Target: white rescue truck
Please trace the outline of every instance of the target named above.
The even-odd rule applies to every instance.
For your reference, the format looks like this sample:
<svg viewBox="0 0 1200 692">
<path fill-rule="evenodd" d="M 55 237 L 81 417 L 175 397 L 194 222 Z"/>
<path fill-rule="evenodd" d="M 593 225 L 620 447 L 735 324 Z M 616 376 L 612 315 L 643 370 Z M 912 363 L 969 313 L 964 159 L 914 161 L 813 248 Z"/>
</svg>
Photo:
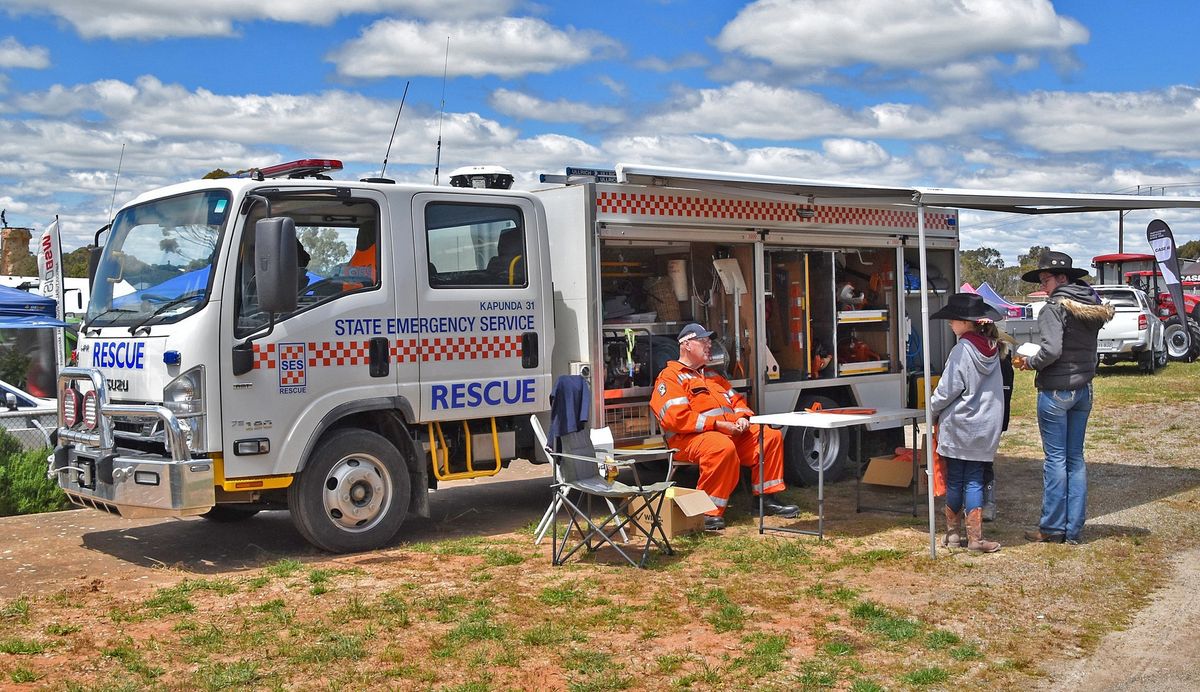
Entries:
<svg viewBox="0 0 1200 692">
<path fill-rule="evenodd" d="M 630 166 L 617 167 L 618 184 L 585 177 L 533 193 L 507 190 L 512 176 L 484 168 L 462 172 L 450 187 L 330 180 L 337 161 L 308 160 L 261 170 L 250 177 L 192 181 L 142 194 L 118 211 L 94 264 L 92 295 L 74 366 L 60 373 L 60 429 L 50 472 L 75 503 L 131 517 L 201 515 L 216 521 L 240 520 L 264 509 L 289 509 L 302 535 L 330 552 L 371 549 L 391 541 L 409 512 L 428 517 L 427 491 L 440 483 L 494 474 L 514 458 L 535 459 L 528 416 L 549 413 L 551 389 L 559 375 L 580 374 L 592 385 L 591 426 L 610 426 L 620 446 L 651 446 L 662 441 L 647 404 L 657 369 L 678 353 L 674 337 L 685 323 L 698 320 L 723 336 L 727 372 L 761 412 L 793 411 L 812 404 L 899 407 L 909 403 L 922 346 L 939 368 L 953 337 L 941 324 L 922 336 L 917 318 L 922 302 L 914 284 L 919 214 L 912 205 L 877 201 L 887 188 L 816 186 L 805 181 Z M 934 309 L 957 282 L 957 213 L 928 207 L 921 217 L 928 255 L 927 294 Z M 846 473 L 846 433 L 791 429 L 786 438 L 788 480 L 804 483 L 823 465 L 829 480 Z M 878 436 L 884 445 L 899 437 L 893 429 Z"/>
</svg>

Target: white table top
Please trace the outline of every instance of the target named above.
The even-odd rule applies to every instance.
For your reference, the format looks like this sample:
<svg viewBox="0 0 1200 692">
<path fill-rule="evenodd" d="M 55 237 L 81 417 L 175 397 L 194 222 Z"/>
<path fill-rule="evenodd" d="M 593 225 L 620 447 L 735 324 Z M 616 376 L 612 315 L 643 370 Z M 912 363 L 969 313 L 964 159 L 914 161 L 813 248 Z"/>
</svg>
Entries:
<svg viewBox="0 0 1200 692">
<path fill-rule="evenodd" d="M 804 411 L 769 414 L 751 416 L 749 420 L 754 424 L 778 426 L 791 426 L 829 429 L 859 425 L 923 418 L 926 413 L 923 409 L 902 408 L 904 409 L 878 409 L 872 414 L 811 413 Z"/>
</svg>

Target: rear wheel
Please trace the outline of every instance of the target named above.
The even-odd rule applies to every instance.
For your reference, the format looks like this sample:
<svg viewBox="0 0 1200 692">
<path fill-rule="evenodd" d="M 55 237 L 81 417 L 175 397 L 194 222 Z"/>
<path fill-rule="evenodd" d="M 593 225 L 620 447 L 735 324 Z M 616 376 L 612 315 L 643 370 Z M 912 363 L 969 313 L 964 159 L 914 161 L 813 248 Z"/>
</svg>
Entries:
<svg viewBox="0 0 1200 692">
<path fill-rule="evenodd" d="M 824 479 L 826 483 L 840 481 L 846 476 L 849 441 L 848 429 L 789 428 L 785 438 L 785 479 L 788 484 L 812 486 L 817 485 L 819 469 L 824 468 Z M 802 395 L 798 401 L 797 410 L 809 408 L 815 403 L 820 403 L 823 408 L 836 408 L 842 405 L 828 397 L 817 395 Z"/>
<path fill-rule="evenodd" d="M 393 538 L 406 518 L 410 501 L 410 478 L 401 453 L 387 439 L 376 433 L 358 429 L 347 429 L 334 432 L 319 444 L 306 467 L 288 490 L 288 501 L 294 524 L 307 541 L 329 552 L 350 552 L 370 550 L 383 546 Z"/>
<path fill-rule="evenodd" d="M 1172 360 L 1190 362 L 1195 360 L 1200 354 L 1200 323 L 1192 319 L 1182 319 L 1177 315 L 1166 324 L 1165 339 L 1167 346 L 1168 357 Z M 1191 337 L 1189 344 L 1188 336 L 1189 332 Z"/>
</svg>

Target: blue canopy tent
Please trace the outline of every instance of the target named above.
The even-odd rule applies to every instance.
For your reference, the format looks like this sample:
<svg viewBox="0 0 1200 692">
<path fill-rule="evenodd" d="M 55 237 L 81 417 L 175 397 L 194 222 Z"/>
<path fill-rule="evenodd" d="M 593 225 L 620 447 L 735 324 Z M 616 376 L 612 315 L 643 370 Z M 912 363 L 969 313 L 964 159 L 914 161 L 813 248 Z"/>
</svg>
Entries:
<svg viewBox="0 0 1200 692">
<path fill-rule="evenodd" d="M 0 286 L 0 328 L 26 329 L 48 327 L 67 327 L 66 323 L 56 318 L 56 304 L 53 299 L 9 287 Z"/>
</svg>

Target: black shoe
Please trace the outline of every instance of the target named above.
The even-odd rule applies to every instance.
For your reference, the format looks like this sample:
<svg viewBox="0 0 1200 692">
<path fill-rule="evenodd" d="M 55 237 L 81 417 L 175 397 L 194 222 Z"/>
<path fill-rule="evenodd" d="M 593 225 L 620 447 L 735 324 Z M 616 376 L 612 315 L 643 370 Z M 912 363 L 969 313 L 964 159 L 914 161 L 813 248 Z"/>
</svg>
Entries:
<svg viewBox="0 0 1200 692">
<path fill-rule="evenodd" d="M 704 529 L 707 531 L 718 531 L 726 529 L 726 525 L 722 517 L 718 516 L 706 515 L 704 521 Z"/>
<path fill-rule="evenodd" d="M 762 496 L 763 510 L 765 516 L 779 516 L 785 518 L 794 518 L 798 516 L 800 511 L 798 506 L 789 504 L 783 504 L 774 499 L 772 495 Z M 759 497 L 753 497 L 751 507 L 752 514 L 757 514 L 759 507 Z"/>
<path fill-rule="evenodd" d="M 1044 533 L 1039 529 L 1024 532 L 1024 537 L 1027 541 L 1049 543 L 1064 543 L 1065 539 L 1065 535 L 1061 533 Z"/>
</svg>

